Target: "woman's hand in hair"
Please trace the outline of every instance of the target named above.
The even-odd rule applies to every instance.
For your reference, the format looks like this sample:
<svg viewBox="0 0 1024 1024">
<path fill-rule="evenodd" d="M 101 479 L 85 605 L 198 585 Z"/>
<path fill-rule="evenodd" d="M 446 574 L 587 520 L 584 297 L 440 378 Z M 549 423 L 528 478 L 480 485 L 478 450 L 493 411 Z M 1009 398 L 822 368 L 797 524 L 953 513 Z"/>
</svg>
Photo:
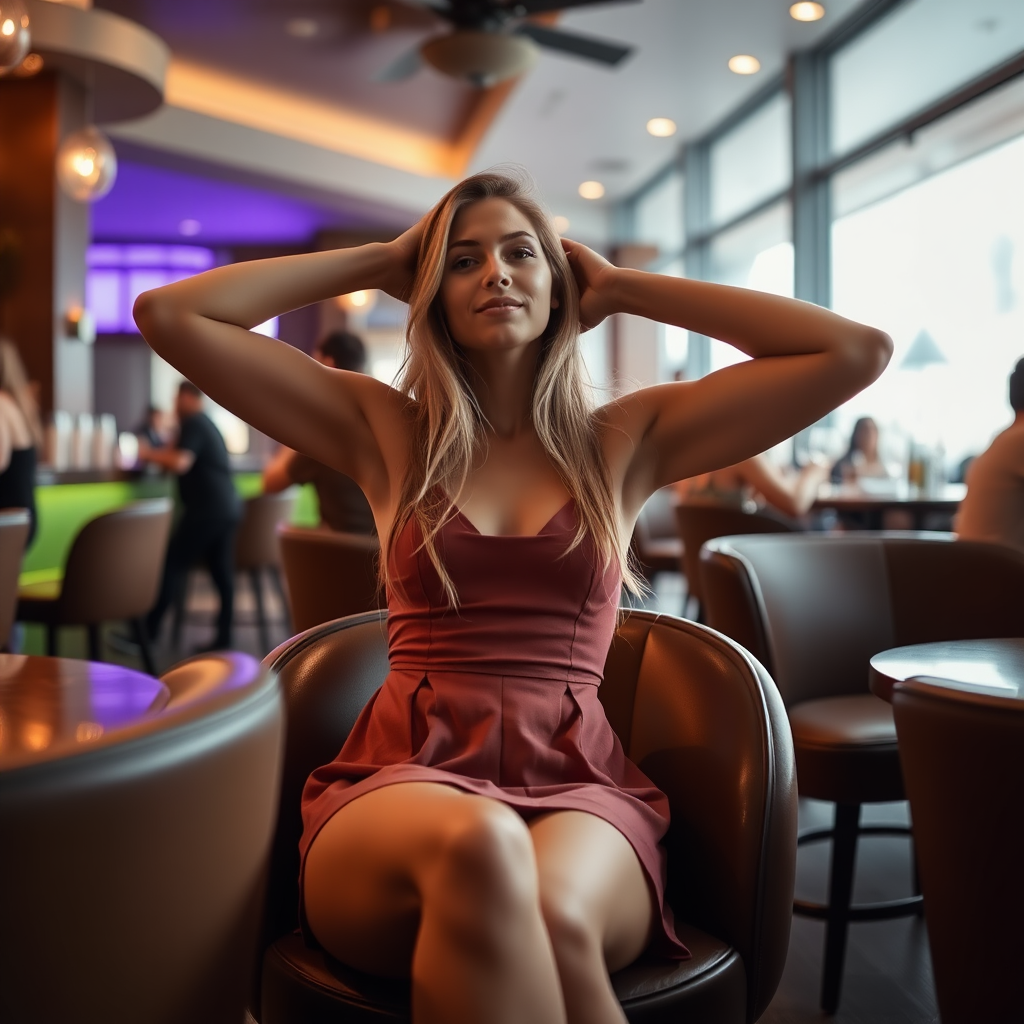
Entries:
<svg viewBox="0 0 1024 1024">
<path fill-rule="evenodd" d="M 428 214 L 392 241 L 386 244 L 389 263 L 387 275 L 381 285 L 382 290 L 402 301 L 407 302 L 411 294 L 418 260 L 419 248 Z"/>
<path fill-rule="evenodd" d="M 618 268 L 589 248 L 577 242 L 563 238 L 562 243 L 579 290 L 580 322 L 581 330 L 586 331 L 595 327 L 618 310 L 612 295 Z"/>
</svg>

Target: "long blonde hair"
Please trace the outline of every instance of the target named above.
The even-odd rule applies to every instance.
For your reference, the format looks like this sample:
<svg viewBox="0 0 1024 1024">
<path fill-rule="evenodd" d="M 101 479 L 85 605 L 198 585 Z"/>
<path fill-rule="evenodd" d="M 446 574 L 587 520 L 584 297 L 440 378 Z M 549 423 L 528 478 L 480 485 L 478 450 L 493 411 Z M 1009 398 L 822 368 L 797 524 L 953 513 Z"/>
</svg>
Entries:
<svg viewBox="0 0 1024 1024">
<path fill-rule="evenodd" d="M 486 422 L 470 382 L 469 364 L 448 330 L 440 294 L 450 230 L 457 213 L 468 204 L 497 197 L 515 206 L 532 224 L 552 273 L 552 296 L 558 300 L 543 334 L 532 398 L 532 422 L 543 447 L 576 505 L 579 526 L 567 552 L 591 536 L 602 565 L 618 564 L 628 588 L 639 589 L 628 560 L 629 538 L 623 532 L 597 432 L 589 386 L 579 347 L 579 296 L 575 279 L 558 238 L 525 176 L 491 171 L 473 175 L 450 190 L 428 215 L 419 250 L 417 269 L 410 298 L 405 357 L 397 386 L 412 401 L 413 439 L 409 469 L 381 562 L 384 579 L 388 583 L 388 550 L 411 518 L 420 526 L 424 548 L 442 582 L 452 607 L 457 605 L 457 593 L 435 546 L 438 533 L 456 512 L 455 499 L 463 489 L 476 454 L 486 442 Z"/>
<path fill-rule="evenodd" d="M 29 384 L 26 372 L 18 350 L 12 341 L 0 337 L 0 389 L 8 393 L 12 398 L 22 414 L 31 436 L 34 447 L 41 449 L 43 445 L 43 431 L 37 402 Z"/>
</svg>

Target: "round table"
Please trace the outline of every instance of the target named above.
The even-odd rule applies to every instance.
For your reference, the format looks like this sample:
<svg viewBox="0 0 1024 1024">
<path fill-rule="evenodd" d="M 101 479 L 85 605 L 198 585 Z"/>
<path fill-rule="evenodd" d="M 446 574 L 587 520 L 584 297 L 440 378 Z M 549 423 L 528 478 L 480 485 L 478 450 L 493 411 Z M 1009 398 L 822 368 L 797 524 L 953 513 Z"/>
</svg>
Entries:
<svg viewBox="0 0 1024 1024">
<path fill-rule="evenodd" d="M 135 722 L 164 708 L 171 693 L 160 680 L 138 671 L 117 665 L 72 659 L 22 655 L 0 654 L 0 770 L 67 757 Z"/>
<path fill-rule="evenodd" d="M 882 652 L 871 658 L 869 684 L 872 692 L 891 703 L 894 684 L 907 679 L 925 677 L 930 684 L 964 692 L 1024 701 L 1024 638 L 1007 638 L 935 642 L 896 648 Z"/>
</svg>

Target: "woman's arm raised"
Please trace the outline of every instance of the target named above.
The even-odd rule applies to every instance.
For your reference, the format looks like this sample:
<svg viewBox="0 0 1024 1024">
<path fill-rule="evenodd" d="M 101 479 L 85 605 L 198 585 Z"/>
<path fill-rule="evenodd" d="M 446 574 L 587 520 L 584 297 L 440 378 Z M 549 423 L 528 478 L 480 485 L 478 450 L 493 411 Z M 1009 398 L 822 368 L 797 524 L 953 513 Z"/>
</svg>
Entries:
<svg viewBox="0 0 1024 1024">
<path fill-rule="evenodd" d="M 624 312 L 673 325 L 729 343 L 753 359 L 723 369 L 697 381 L 660 385 L 632 393 L 605 407 L 607 450 L 612 477 L 621 485 L 626 515 L 636 511 L 652 492 L 671 482 L 735 463 L 767 449 L 809 425 L 875 380 L 888 364 L 892 346 L 887 334 L 844 318 L 818 306 L 761 292 L 617 268 L 584 247 L 567 241 L 566 250 L 580 288 L 581 318 L 586 328 L 615 312 Z"/>
<path fill-rule="evenodd" d="M 353 248 L 241 263 L 223 267 L 140 295 L 135 305 L 135 319 L 150 346 L 217 402 L 268 435 L 351 476 L 382 503 L 394 471 L 404 461 L 404 439 L 401 424 L 403 401 L 396 392 L 368 376 L 326 368 L 288 345 L 252 332 L 252 327 L 278 314 L 342 293 L 376 287 L 402 297 L 414 270 L 419 225 L 391 243 L 376 243 Z"/>
</svg>

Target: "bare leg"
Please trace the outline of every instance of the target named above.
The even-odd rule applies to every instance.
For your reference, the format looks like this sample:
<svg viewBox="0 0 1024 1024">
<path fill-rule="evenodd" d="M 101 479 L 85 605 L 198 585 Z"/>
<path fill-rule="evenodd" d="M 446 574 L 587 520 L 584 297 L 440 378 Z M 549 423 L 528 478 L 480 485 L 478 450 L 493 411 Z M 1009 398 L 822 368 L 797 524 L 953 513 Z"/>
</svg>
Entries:
<svg viewBox="0 0 1024 1024">
<path fill-rule="evenodd" d="M 315 839 L 307 856 L 304 887 L 306 919 L 319 942 L 338 959 L 370 974 L 412 976 L 415 1024 L 564 1024 L 566 1018 L 554 957 L 541 912 L 536 864 L 528 830 L 520 817 L 501 803 L 432 783 L 405 783 L 382 788 L 358 798 L 334 815 Z"/>
<path fill-rule="evenodd" d="M 532 821 L 530 827 L 537 860 L 542 911 L 553 947 L 562 987 L 569 1024 L 623 1024 L 626 1019 L 612 989 L 609 973 L 628 965 L 640 955 L 649 940 L 653 917 L 652 897 L 635 851 L 619 830 L 594 815 L 576 811 L 555 812 Z"/>
</svg>

